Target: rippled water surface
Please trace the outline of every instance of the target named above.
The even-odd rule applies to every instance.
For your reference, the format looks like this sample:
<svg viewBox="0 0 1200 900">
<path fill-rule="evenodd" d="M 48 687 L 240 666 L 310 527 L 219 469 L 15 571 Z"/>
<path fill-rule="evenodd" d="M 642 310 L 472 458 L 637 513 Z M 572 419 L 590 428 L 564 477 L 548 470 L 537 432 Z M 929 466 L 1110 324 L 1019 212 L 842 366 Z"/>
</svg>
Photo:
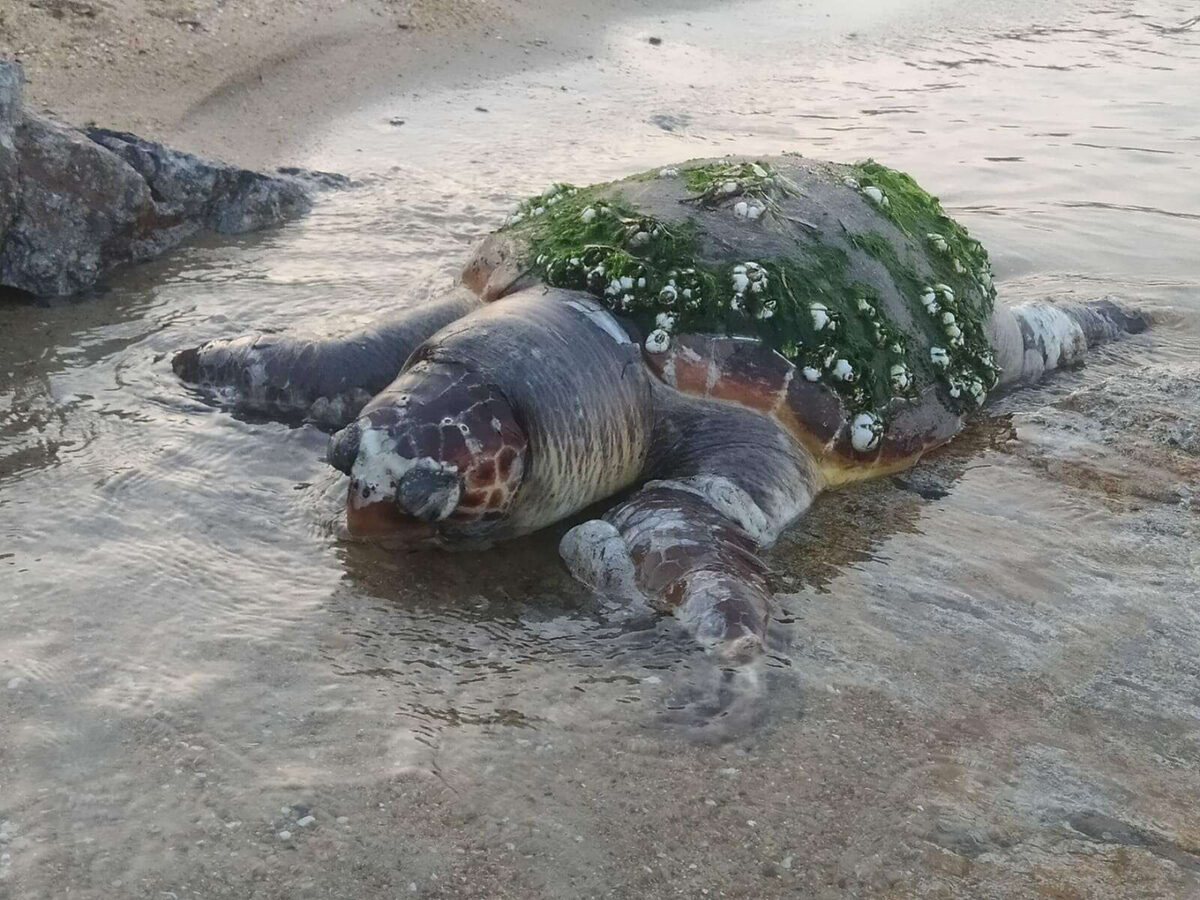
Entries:
<svg viewBox="0 0 1200 900">
<path fill-rule="evenodd" d="M 1200 26 L 1171 30 L 1196 13 L 1186 2 L 793 4 L 770 0 L 623 23 L 569 61 L 466 86 L 429 86 L 346 116 L 295 160 L 351 174 L 357 188 L 324 197 L 308 219 L 243 241 L 202 243 L 116 277 L 102 297 L 48 308 L 0 302 L 0 897 L 789 896 L 1199 896 L 1200 648 Z M 872 156 L 914 173 L 991 249 L 1002 299 L 1113 294 L 1156 312 L 1153 332 L 1098 352 L 1087 367 L 997 402 L 993 416 L 911 475 L 825 497 L 772 556 L 781 603 L 753 703 L 741 694 L 721 717 L 723 675 L 667 622 L 624 620 L 572 585 L 556 558 L 554 533 L 474 556 L 398 555 L 345 541 L 339 517 L 345 482 L 321 463 L 325 434 L 215 411 L 173 379 L 168 354 L 208 338 L 263 328 L 341 331 L 449 285 L 465 251 L 520 198 L 558 179 L 586 183 L 694 156 L 786 150 L 843 160 Z"/>
</svg>

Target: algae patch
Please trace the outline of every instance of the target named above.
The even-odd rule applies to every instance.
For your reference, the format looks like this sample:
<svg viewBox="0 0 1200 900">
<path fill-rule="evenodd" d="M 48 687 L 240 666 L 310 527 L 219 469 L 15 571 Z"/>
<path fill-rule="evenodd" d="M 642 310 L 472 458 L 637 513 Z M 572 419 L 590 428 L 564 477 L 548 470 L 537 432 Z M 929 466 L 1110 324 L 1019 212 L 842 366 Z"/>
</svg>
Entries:
<svg viewBox="0 0 1200 900">
<path fill-rule="evenodd" d="M 886 417 L 892 400 L 914 394 L 918 372 L 942 378 L 952 399 L 965 406 L 978 402 L 996 380 L 982 326 L 992 301 L 986 252 L 907 176 L 869 161 L 852 168 L 856 188 L 873 187 L 890 202 L 879 210 L 909 234 L 927 235 L 927 256 L 939 276 L 936 311 L 924 301 L 932 286 L 899 258 L 891 244 L 879 234 L 849 235 L 850 245 L 878 259 L 887 269 L 933 346 L 946 356 L 911 350 L 912 337 L 887 317 L 872 287 L 852 280 L 850 259 L 843 248 L 821 242 L 819 232 L 795 254 L 760 256 L 748 249 L 740 260 L 717 263 L 702 259 L 700 223 L 687 206 L 728 209 L 743 219 L 786 217 L 780 203 L 798 188 L 766 162 L 722 161 L 642 173 L 632 180 L 678 176 L 691 195 L 681 198 L 681 218 L 669 222 L 642 214 L 608 184 L 582 188 L 560 183 L 520 205 L 505 225 L 528 241 L 527 266 L 552 286 L 589 292 L 614 313 L 632 320 L 644 331 L 648 352 L 665 351 L 674 333 L 723 333 L 755 336 L 797 366 L 799 376 L 829 384 L 842 396 L 853 415 L 870 414 L 872 424 Z"/>
</svg>

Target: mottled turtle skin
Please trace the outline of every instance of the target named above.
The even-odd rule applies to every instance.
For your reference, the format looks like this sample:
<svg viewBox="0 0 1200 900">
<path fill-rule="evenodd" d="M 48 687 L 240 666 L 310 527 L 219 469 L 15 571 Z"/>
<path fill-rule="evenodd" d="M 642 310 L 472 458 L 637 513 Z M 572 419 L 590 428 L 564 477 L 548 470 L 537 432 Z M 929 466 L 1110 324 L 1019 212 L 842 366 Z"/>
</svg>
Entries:
<svg viewBox="0 0 1200 900">
<path fill-rule="evenodd" d="M 771 175 L 759 216 L 746 216 L 740 191 L 697 196 L 692 169 L 738 164 L 736 160 L 697 161 L 586 190 L 588 202 L 612 204 L 691 235 L 694 262 L 715 271 L 758 260 L 844 259 L 838 277 L 870 297 L 872 313 L 902 337 L 913 381 L 872 412 L 887 428 L 868 448 L 854 445 L 850 424 L 864 401 L 825 372 L 813 381 L 735 314 L 731 333 L 675 333 L 666 346 L 647 339 L 646 314 L 624 317 L 618 296 L 554 285 L 539 260 L 534 205 L 480 244 L 465 267 L 460 287 L 378 326 L 338 338 L 254 337 L 214 342 L 177 354 L 174 368 L 186 380 L 219 389 L 240 405 L 342 428 L 332 439 L 328 460 L 350 477 L 346 514 L 352 533 L 392 540 L 476 546 L 533 532 L 630 488 L 641 487 L 602 516 L 569 530 L 560 550 L 575 575 L 595 589 L 675 613 L 697 639 L 733 660 L 752 658 L 763 646 L 771 600 L 761 554 L 824 488 L 903 469 L 957 434 L 971 409 L 927 363 L 937 334 L 922 317 L 921 285 L 940 281 L 947 268 L 927 235 L 912 233 L 843 166 L 787 156 L 748 162 Z M 1144 320 L 1110 302 L 992 308 L 991 283 L 984 266 L 958 280 L 958 308 L 976 314 L 975 360 L 982 351 L 997 372 L 988 389 L 1079 361 L 1088 345 L 1145 327 Z M 854 235 L 875 234 L 870 253 Z"/>
</svg>

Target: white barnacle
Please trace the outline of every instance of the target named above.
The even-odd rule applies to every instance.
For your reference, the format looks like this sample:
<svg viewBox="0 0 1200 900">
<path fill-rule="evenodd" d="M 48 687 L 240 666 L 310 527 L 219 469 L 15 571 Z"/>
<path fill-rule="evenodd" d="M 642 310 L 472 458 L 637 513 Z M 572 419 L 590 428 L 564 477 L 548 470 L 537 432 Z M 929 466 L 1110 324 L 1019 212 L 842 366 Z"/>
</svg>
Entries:
<svg viewBox="0 0 1200 900">
<path fill-rule="evenodd" d="M 621 290 L 631 290 L 634 286 L 634 279 L 630 276 L 621 276 L 619 282 Z"/>
<path fill-rule="evenodd" d="M 977 378 L 973 378 L 968 385 L 968 390 L 978 405 L 982 405 L 986 399 L 987 393 L 981 380 Z"/>
<path fill-rule="evenodd" d="M 962 263 L 957 257 L 953 261 L 953 265 L 956 272 L 963 275 L 966 271 L 966 269 Z"/>
<path fill-rule="evenodd" d="M 747 218 L 749 214 L 749 204 L 743 200 L 736 203 L 733 209 L 736 216 L 740 218 Z"/>
<path fill-rule="evenodd" d="M 727 195 L 735 194 L 739 192 L 740 188 L 740 183 L 735 180 L 727 180 L 721 186 L 721 193 Z"/>
<path fill-rule="evenodd" d="M 731 275 L 732 286 L 736 295 L 740 296 L 746 291 L 750 284 L 750 279 L 747 271 L 747 267 L 743 265 L 738 265 L 733 268 Z"/>
<path fill-rule="evenodd" d="M 764 320 L 772 318 L 775 314 L 777 303 L 776 299 L 768 299 L 760 305 L 755 317 L 760 320 Z"/>
<path fill-rule="evenodd" d="M 597 211 L 592 207 L 590 206 L 584 209 L 580 215 L 581 220 L 586 224 L 592 222 L 597 216 Z"/>
<path fill-rule="evenodd" d="M 640 289 L 644 289 L 647 285 L 647 279 L 644 277 L 639 277 L 637 280 L 637 287 Z"/>
<path fill-rule="evenodd" d="M 956 323 L 956 318 L 952 312 L 947 311 L 942 314 L 941 320 L 944 325 L 952 325 Z"/>
<path fill-rule="evenodd" d="M 955 298 L 953 289 L 947 285 L 939 283 L 940 284 L 935 285 L 935 289 L 947 300 L 953 302 Z"/>
<path fill-rule="evenodd" d="M 930 347 L 930 360 L 933 365 L 944 368 L 948 366 L 950 361 L 948 353 L 945 348 L 937 347 Z"/>
<path fill-rule="evenodd" d="M 651 237 L 649 233 L 645 231 L 638 231 L 629 239 L 629 246 L 632 248 L 636 248 L 644 246 L 650 243 Z"/>
<path fill-rule="evenodd" d="M 821 374 L 820 370 L 811 366 L 806 366 L 802 368 L 802 374 L 807 381 L 812 382 L 816 382 L 820 380 Z"/>
<path fill-rule="evenodd" d="M 878 205 L 882 206 L 886 198 L 882 190 L 873 185 L 862 188 L 862 193 Z"/>
<path fill-rule="evenodd" d="M 669 333 L 673 332 L 676 324 L 677 318 L 674 314 L 668 313 L 660 313 L 656 315 L 655 323 L 657 328 Z"/>
<path fill-rule="evenodd" d="M 873 305 L 868 300 L 860 297 L 857 301 L 857 307 L 860 312 L 866 313 L 869 315 L 874 315 L 875 310 Z"/>
<path fill-rule="evenodd" d="M 831 376 L 838 380 L 849 383 L 856 379 L 856 374 L 850 363 L 845 358 L 838 358 L 831 370 Z"/>
<path fill-rule="evenodd" d="M 622 285 L 620 280 L 614 278 L 606 288 L 605 293 L 608 296 L 614 296 L 620 293 L 622 289 Z"/>
<path fill-rule="evenodd" d="M 764 167 L 757 163 L 751 163 L 751 169 L 754 175 L 760 178 L 768 178 L 768 172 Z"/>
<path fill-rule="evenodd" d="M 904 350 L 903 346 L 899 343 L 893 343 L 888 348 L 891 353 L 897 356 L 904 356 Z"/>
<path fill-rule="evenodd" d="M 829 325 L 831 321 L 829 316 L 828 309 L 825 305 L 818 302 L 811 305 L 809 310 L 813 325 L 815 331 L 822 331 Z"/>
<path fill-rule="evenodd" d="M 768 277 L 766 269 L 757 263 L 749 262 L 746 265 L 746 274 L 750 284 L 750 289 L 752 293 L 760 293 L 764 292 L 768 284 Z"/>
<path fill-rule="evenodd" d="M 730 309 L 735 312 L 740 312 L 744 311 L 744 294 L 735 294 L 730 301 Z"/>
<path fill-rule="evenodd" d="M 949 245 L 943 236 L 936 233 L 927 233 L 927 238 L 932 245 L 940 252 L 945 253 L 949 251 Z"/>
<path fill-rule="evenodd" d="M 661 353 L 668 349 L 670 342 L 670 336 L 667 331 L 660 328 L 650 332 L 645 341 L 645 349 L 651 353 Z"/>
<path fill-rule="evenodd" d="M 751 204 L 749 206 L 747 215 L 750 220 L 756 220 L 762 216 L 764 209 L 761 205 Z"/>
<path fill-rule="evenodd" d="M 859 190 L 861 186 L 858 180 L 850 176 L 844 176 L 842 180 L 845 185 L 855 190 Z"/>
<path fill-rule="evenodd" d="M 506 219 L 506 224 L 516 224 L 522 221 L 525 217 L 523 213 L 519 211 L 513 213 Z"/>
<path fill-rule="evenodd" d="M 660 290 L 659 297 L 659 302 L 666 304 L 672 304 L 677 300 L 678 294 L 677 288 L 673 283 L 669 283 Z"/>
<path fill-rule="evenodd" d="M 944 327 L 944 332 L 952 341 L 957 338 L 961 338 L 962 334 L 961 330 L 956 324 L 951 324 Z"/>
<path fill-rule="evenodd" d="M 660 169 L 658 173 L 659 177 L 674 177 L 678 175 L 678 169 L 673 167 L 665 167 Z"/>
<path fill-rule="evenodd" d="M 912 382 L 911 370 L 904 363 L 898 363 L 891 366 L 890 373 L 890 380 L 893 387 L 896 391 L 901 392 L 906 391 L 910 386 Z"/>
<path fill-rule="evenodd" d="M 542 215 L 545 211 L 545 206 L 538 206 L 532 211 L 532 215 Z"/>
<path fill-rule="evenodd" d="M 851 445 L 855 451 L 862 453 L 868 452 L 877 448 L 883 435 L 883 422 L 875 413 L 863 412 L 855 416 L 850 425 Z"/>
<path fill-rule="evenodd" d="M 558 203 L 560 199 L 561 199 L 559 195 L 554 195 L 549 198 L 546 202 L 546 206 L 552 206 Z"/>
</svg>

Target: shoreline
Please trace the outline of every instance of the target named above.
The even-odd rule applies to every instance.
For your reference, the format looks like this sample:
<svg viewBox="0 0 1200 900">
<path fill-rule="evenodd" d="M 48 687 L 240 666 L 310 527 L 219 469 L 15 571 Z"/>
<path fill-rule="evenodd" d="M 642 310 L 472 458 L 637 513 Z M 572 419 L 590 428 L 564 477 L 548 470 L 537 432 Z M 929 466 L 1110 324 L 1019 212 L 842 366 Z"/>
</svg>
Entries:
<svg viewBox="0 0 1200 900">
<path fill-rule="evenodd" d="M 431 84 L 467 83 L 499 73 L 536 68 L 582 55 L 602 37 L 605 26 L 616 17 L 660 14 L 700 6 L 700 2 L 656 4 L 642 0 L 546 0 L 531 7 L 512 0 L 415 0 L 402 8 L 380 0 L 366 5 L 325 0 L 299 0 L 284 7 L 269 0 L 192 0 L 153 11 L 133 0 L 55 0 L 0 0 L 0 58 L 16 59 L 25 67 L 27 108 L 78 126 L 93 122 L 191 152 L 254 168 L 291 163 L 316 129 L 365 104 Z"/>
</svg>

